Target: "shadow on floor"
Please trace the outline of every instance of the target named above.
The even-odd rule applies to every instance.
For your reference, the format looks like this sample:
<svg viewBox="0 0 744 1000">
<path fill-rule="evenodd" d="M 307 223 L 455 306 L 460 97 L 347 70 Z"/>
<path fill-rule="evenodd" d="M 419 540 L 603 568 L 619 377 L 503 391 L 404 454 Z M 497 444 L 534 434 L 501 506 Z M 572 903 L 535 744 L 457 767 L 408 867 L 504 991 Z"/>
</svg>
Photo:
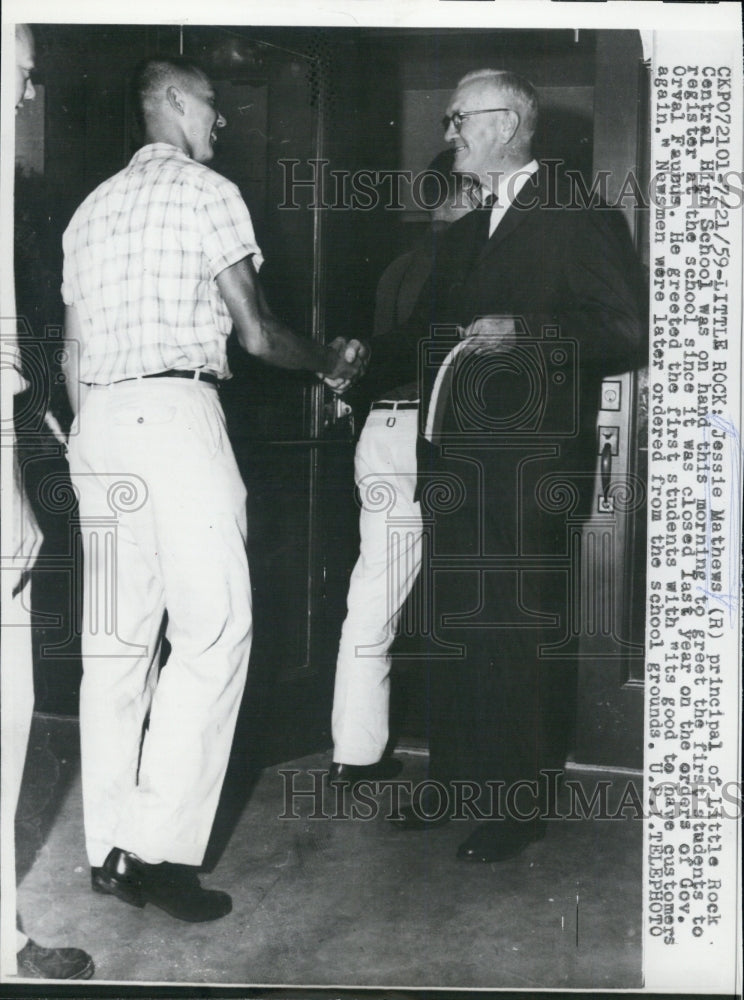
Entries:
<svg viewBox="0 0 744 1000">
<path fill-rule="evenodd" d="M 421 833 L 401 833 L 384 820 L 392 792 L 390 787 L 351 818 L 350 807 L 328 795 L 318 775 L 328 767 L 329 753 L 314 754 L 290 763 L 266 768 L 252 787 L 249 805 L 239 796 L 230 835 L 212 872 L 202 876 L 203 884 L 232 892 L 233 913 L 213 925 L 180 924 L 149 905 L 141 910 L 91 892 L 83 838 L 79 777 L 71 746 L 76 745 L 75 722 L 35 718 L 32 745 L 42 747 L 45 769 L 29 766 L 22 795 L 22 815 L 33 801 L 58 803 L 53 826 L 39 820 L 34 829 L 33 863 L 19 889 L 19 908 L 38 941 L 82 946 L 94 956 L 98 983 L 239 984 L 247 988 L 283 986 L 287 998 L 311 986 L 335 988 L 375 987 L 389 997 L 424 987 L 527 990 L 558 989 L 633 989 L 641 986 L 641 870 L 642 824 L 630 810 L 614 819 L 555 819 L 545 839 L 529 846 L 518 858 L 498 864 L 467 864 L 455 859 L 456 847 L 471 829 L 465 821 Z M 421 781 L 425 777 L 426 757 L 404 754 L 404 781 Z M 580 779 L 586 798 L 607 774 L 591 774 Z M 611 800 L 617 802 L 626 794 L 628 776 L 611 785 Z M 560 815 L 570 811 L 559 801 Z"/>
</svg>

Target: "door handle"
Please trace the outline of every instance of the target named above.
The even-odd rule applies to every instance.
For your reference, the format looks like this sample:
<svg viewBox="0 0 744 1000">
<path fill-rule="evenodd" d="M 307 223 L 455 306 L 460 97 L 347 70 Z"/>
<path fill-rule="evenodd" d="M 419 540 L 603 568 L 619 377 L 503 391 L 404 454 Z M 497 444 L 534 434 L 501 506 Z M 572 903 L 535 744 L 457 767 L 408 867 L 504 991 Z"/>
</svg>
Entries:
<svg viewBox="0 0 744 1000">
<path fill-rule="evenodd" d="M 614 509 L 613 499 L 609 494 L 612 471 L 612 455 L 619 455 L 619 444 L 620 428 L 616 426 L 598 426 L 599 439 L 600 473 L 602 493 L 599 498 L 599 513 L 612 513 Z"/>
<path fill-rule="evenodd" d="M 600 468 L 603 499 L 604 506 L 607 507 L 608 503 L 608 496 L 611 479 L 612 465 L 612 446 L 610 441 L 607 441 L 602 448 Z"/>
<path fill-rule="evenodd" d="M 339 396 L 334 394 L 331 399 L 326 402 L 323 408 L 323 429 L 325 437 L 335 440 L 354 440 L 354 413 L 352 407 Z"/>
</svg>

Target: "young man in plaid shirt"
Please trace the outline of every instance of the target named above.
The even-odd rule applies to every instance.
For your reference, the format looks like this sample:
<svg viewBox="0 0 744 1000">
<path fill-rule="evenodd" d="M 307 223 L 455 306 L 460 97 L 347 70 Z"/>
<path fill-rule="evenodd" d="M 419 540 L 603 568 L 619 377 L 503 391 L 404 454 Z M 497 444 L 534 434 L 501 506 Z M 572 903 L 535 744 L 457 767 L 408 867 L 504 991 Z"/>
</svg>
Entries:
<svg viewBox="0 0 744 1000">
<path fill-rule="evenodd" d="M 146 141 L 125 169 L 99 186 L 78 208 L 64 236 L 63 292 L 69 349 L 68 382 L 76 419 L 70 434 L 70 469 L 79 497 L 85 564 L 83 675 L 80 707 L 85 828 L 93 888 L 137 906 L 150 902 L 177 918 L 193 922 L 220 918 L 232 908 L 228 894 L 202 888 L 197 877 L 217 806 L 246 675 L 251 641 L 251 595 L 246 553 L 245 490 L 227 437 L 216 385 L 227 376 L 226 341 L 233 324 L 243 349 L 273 365 L 318 373 L 340 391 L 360 375 L 366 363 L 367 348 L 354 341 L 323 346 L 296 336 L 269 311 L 256 278 L 262 258 L 247 209 L 235 185 L 208 168 L 219 129 L 224 126 L 210 81 L 197 66 L 180 58 L 146 61 L 135 74 L 134 89 Z M 172 653 L 158 679 L 160 639 L 165 610 Z"/>
</svg>

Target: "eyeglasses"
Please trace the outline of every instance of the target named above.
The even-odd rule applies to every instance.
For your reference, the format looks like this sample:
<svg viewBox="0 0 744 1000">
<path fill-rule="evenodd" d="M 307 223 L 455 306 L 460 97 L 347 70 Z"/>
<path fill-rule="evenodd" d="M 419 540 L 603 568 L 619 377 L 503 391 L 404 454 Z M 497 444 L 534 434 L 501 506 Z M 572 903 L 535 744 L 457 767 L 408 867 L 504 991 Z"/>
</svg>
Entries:
<svg viewBox="0 0 744 1000">
<path fill-rule="evenodd" d="M 454 126 L 455 130 L 459 133 L 464 119 L 479 114 L 513 110 L 508 108 L 493 108 L 491 109 L 484 109 L 462 112 L 455 112 L 451 115 L 444 115 L 441 122 L 444 132 L 448 130 L 450 123 Z"/>
</svg>

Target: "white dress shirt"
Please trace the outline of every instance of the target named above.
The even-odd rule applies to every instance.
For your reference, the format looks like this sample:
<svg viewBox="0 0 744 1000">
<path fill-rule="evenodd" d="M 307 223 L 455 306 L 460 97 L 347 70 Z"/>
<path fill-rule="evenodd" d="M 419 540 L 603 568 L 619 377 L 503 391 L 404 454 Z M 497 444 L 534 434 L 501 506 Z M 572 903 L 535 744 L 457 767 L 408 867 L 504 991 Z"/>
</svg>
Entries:
<svg viewBox="0 0 744 1000">
<path fill-rule="evenodd" d="M 539 170 L 538 162 L 534 159 L 527 164 L 510 174 L 498 177 L 498 190 L 493 192 L 497 196 L 497 200 L 492 207 L 489 228 L 489 238 L 495 231 L 503 216 L 515 199 L 520 190 L 531 176 Z"/>
</svg>

